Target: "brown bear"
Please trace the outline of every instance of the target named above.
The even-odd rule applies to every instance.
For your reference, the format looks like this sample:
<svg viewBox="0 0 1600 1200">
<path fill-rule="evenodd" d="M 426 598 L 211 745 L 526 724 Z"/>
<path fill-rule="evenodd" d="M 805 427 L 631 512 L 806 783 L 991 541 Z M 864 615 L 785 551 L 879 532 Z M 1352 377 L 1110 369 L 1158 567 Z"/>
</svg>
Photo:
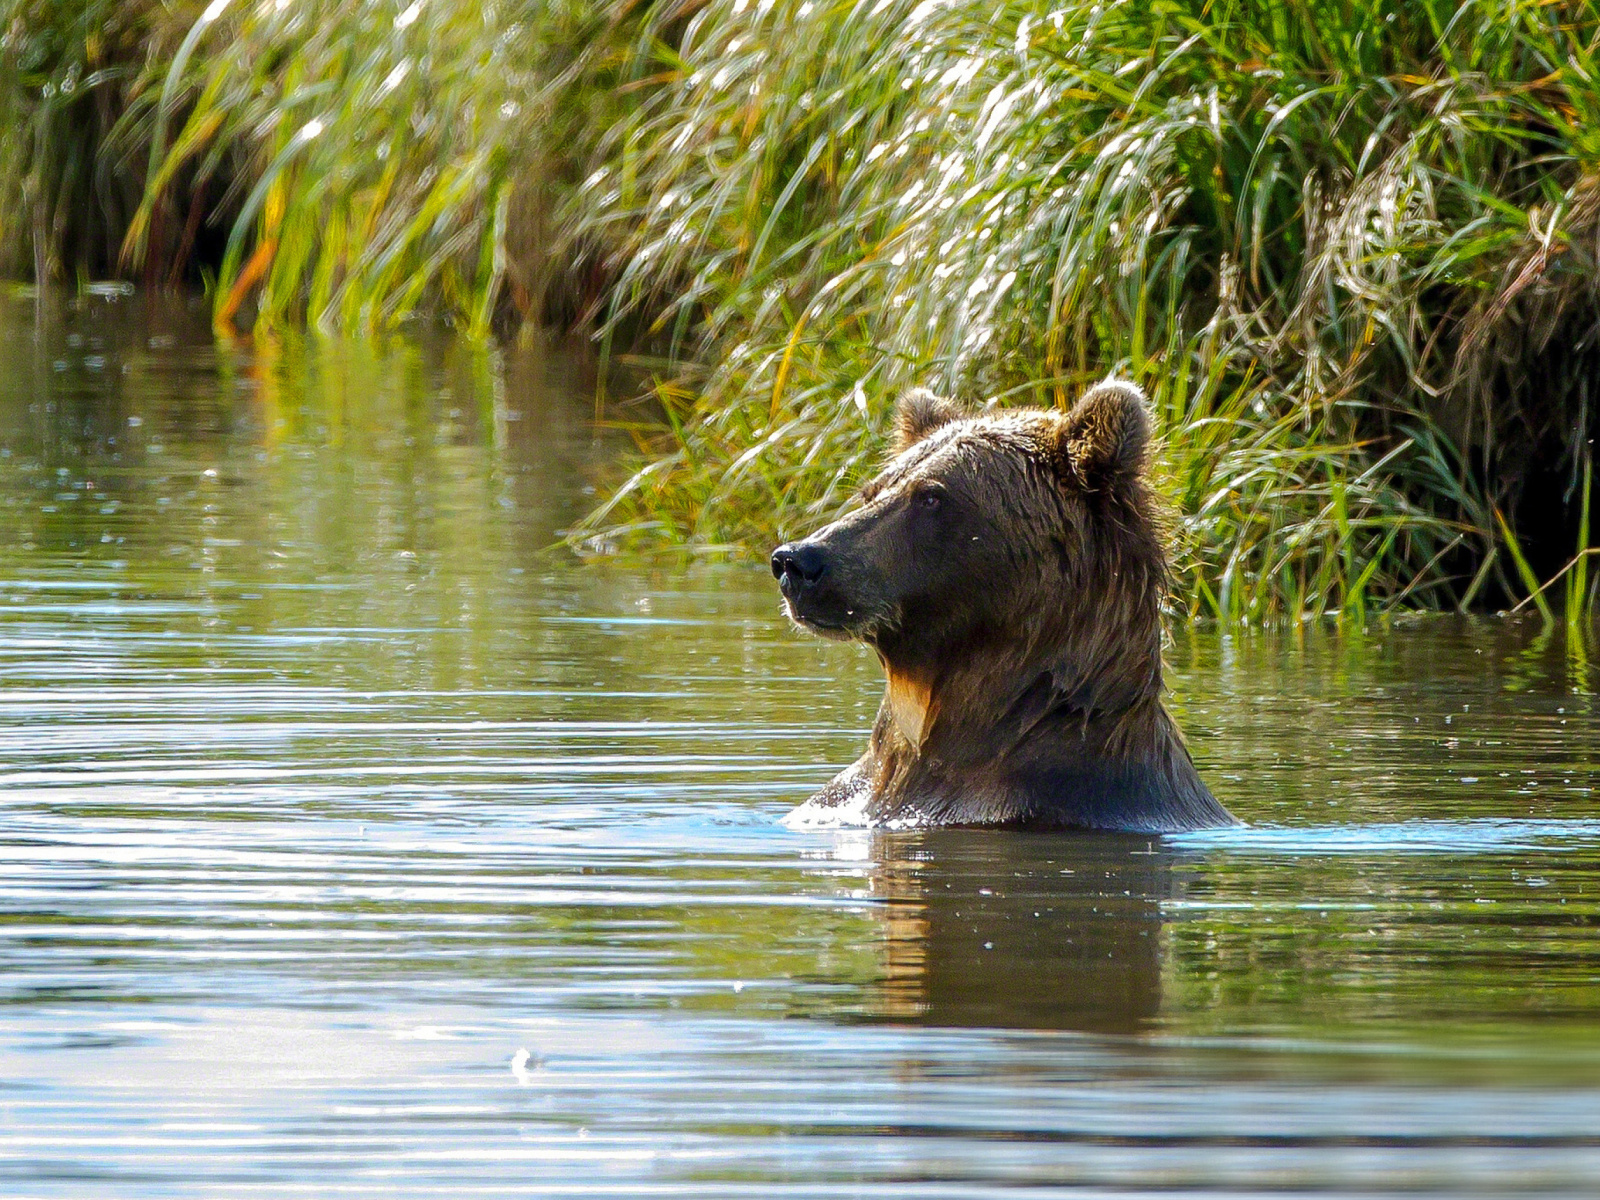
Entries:
<svg viewBox="0 0 1600 1200">
<path fill-rule="evenodd" d="M 865 754 L 791 815 L 789 824 L 966 825 L 1169 832 L 1237 824 L 1202 783 L 1162 697 L 1161 606 L 1170 578 L 1155 500 L 1145 476 L 1151 424 L 1143 393 L 1129 382 L 1109 381 L 1095 386 L 1068 412 L 1031 409 L 965 414 L 954 404 L 919 389 L 899 401 L 892 458 L 860 494 L 860 506 L 805 540 L 777 548 L 770 561 L 792 620 L 822 636 L 863 641 L 877 650 L 888 686 Z"/>
</svg>

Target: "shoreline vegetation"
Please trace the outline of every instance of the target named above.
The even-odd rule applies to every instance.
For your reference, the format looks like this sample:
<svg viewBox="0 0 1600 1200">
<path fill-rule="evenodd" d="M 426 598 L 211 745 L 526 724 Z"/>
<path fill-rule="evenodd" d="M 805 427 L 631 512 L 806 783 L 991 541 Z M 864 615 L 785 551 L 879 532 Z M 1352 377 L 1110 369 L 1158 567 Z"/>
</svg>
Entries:
<svg viewBox="0 0 1600 1200">
<path fill-rule="evenodd" d="M 830 518 L 874 467 L 895 393 L 915 383 L 978 403 L 1063 405 L 1111 371 L 1147 388 L 1162 432 L 1159 483 L 1174 501 L 1179 609 L 1229 622 L 1519 605 L 1574 623 L 1600 610 L 1593 460 L 1600 410 L 1600 5 L 1588 3 L 1075 2 L 828 0 L 212 0 L 0 0 L 0 275 L 50 286 L 121 277 L 148 289 L 206 287 L 220 336 L 275 330 L 381 338 L 418 319 L 446 320 L 471 340 L 513 339 L 542 325 L 592 332 L 608 359 L 646 365 L 644 396 L 605 405 L 637 437 L 637 457 L 572 539 L 580 550 L 675 548 L 755 555 Z"/>
</svg>

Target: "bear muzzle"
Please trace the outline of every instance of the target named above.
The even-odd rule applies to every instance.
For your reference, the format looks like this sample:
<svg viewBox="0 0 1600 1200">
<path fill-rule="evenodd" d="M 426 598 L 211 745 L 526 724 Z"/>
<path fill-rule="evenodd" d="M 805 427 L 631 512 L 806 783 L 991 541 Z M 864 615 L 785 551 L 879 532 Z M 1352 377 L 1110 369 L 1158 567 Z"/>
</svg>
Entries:
<svg viewBox="0 0 1600 1200">
<path fill-rule="evenodd" d="M 781 545 L 771 555 L 771 568 L 786 602 L 788 613 L 797 622 L 819 632 L 839 634 L 845 631 L 853 614 L 844 604 L 837 588 L 828 553 L 813 538 L 801 542 Z"/>
<path fill-rule="evenodd" d="M 828 568 L 827 557 L 819 547 L 809 541 L 796 544 L 786 544 L 776 548 L 771 557 L 771 568 L 786 598 L 793 599 L 809 588 L 815 587 L 826 573 Z"/>
</svg>

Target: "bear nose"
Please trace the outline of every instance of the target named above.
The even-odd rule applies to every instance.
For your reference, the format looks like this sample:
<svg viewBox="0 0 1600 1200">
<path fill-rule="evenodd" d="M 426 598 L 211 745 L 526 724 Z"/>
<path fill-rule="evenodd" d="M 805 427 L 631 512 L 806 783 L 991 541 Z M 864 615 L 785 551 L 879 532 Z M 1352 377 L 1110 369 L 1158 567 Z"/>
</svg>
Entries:
<svg viewBox="0 0 1600 1200">
<path fill-rule="evenodd" d="M 813 544 L 802 543 L 798 545 L 784 545 L 775 550 L 771 557 L 771 565 L 774 576 L 782 583 L 792 586 L 800 585 L 809 586 L 815 584 L 827 570 L 825 554 Z"/>
</svg>

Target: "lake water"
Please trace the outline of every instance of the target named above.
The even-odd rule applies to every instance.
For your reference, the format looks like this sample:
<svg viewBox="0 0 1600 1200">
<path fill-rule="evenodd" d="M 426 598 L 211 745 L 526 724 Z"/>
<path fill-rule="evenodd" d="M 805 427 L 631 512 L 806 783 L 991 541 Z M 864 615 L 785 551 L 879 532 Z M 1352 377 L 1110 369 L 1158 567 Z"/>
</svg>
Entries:
<svg viewBox="0 0 1600 1200">
<path fill-rule="evenodd" d="M 868 655 L 789 630 L 761 566 L 584 564 L 549 548 L 628 441 L 594 426 L 594 383 L 579 355 L 555 346 L 485 355 L 424 336 L 384 351 L 296 344 L 213 346 L 198 308 L 97 296 L 67 307 L 0 301 L 0 1186 L 6 1197 L 489 1196 L 1006 1198 L 1161 1191 L 1594 1195 L 1600 1182 L 1600 680 L 1582 639 L 1532 622 L 1408 617 L 1362 630 L 1174 631 L 1172 697 L 1203 773 L 1249 828 L 1169 839 L 976 833 L 797 833 L 776 822 L 862 746 L 882 684 Z"/>
</svg>

